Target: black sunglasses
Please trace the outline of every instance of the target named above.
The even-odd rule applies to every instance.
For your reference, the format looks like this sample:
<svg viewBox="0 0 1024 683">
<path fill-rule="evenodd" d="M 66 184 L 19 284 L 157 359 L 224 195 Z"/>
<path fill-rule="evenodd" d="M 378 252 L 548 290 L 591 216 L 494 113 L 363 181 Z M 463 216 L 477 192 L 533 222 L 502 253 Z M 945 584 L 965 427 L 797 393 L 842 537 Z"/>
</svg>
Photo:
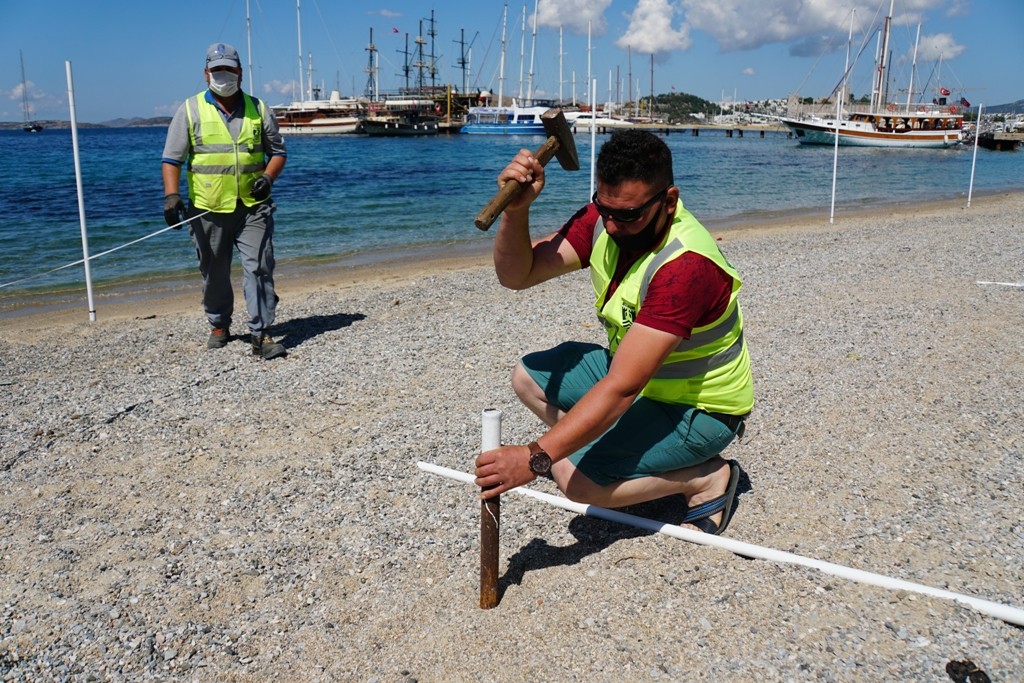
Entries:
<svg viewBox="0 0 1024 683">
<path fill-rule="evenodd" d="M 654 204 L 665 197 L 670 186 L 668 186 L 654 196 L 640 207 L 636 207 L 617 209 L 612 209 L 604 206 L 597 201 L 597 190 L 592 197 L 592 201 L 602 218 L 607 219 L 611 219 L 618 223 L 631 223 L 636 221 L 643 217 L 648 209 Z"/>
</svg>

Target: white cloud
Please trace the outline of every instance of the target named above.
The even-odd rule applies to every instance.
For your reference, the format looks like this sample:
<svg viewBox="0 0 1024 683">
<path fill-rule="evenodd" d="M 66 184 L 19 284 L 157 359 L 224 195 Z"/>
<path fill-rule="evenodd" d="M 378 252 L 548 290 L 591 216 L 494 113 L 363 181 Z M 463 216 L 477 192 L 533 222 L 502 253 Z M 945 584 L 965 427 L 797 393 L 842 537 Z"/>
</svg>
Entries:
<svg viewBox="0 0 1024 683">
<path fill-rule="evenodd" d="M 291 80 L 283 81 L 277 80 L 261 83 L 261 89 L 264 94 L 283 95 L 291 96 L 298 91 L 298 86 L 296 82 Z"/>
<path fill-rule="evenodd" d="M 879 24 L 887 7 L 880 10 L 876 0 L 856 0 L 852 5 L 831 0 L 804 0 L 796 4 L 790 0 L 681 0 L 687 26 L 711 35 L 725 52 L 754 49 L 773 43 L 790 43 L 790 53 L 802 55 L 813 55 L 845 45 L 850 25 L 850 9 L 855 8 L 854 33 L 863 32 L 867 27 Z M 906 0 L 904 14 L 894 18 L 894 24 L 915 25 L 924 12 L 946 4 L 950 0 Z"/>
<path fill-rule="evenodd" d="M 944 33 L 927 36 L 922 36 L 919 44 L 918 53 L 918 62 L 937 61 L 940 57 L 945 60 L 951 59 L 958 56 L 964 52 L 966 48 L 956 42 L 952 35 Z"/>
<path fill-rule="evenodd" d="M 684 24 L 677 28 L 673 28 L 672 23 L 677 10 L 667 0 L 639 0 L 629 19 L 629 25 L 625 33 L 615 41 L 616 46 L 624 49 L 630 48 L 639 52 L 653 54 L 666 53 L 676 50 L 687 50 L 692 44 L 688 25 Z"/>
<path fill-rule="evenodd" d="M 604 12 L 611 3 L 611 0 L 560 0 L 556 2 L 542 2 L 538 3 L 537 20 L 538 27 L 550 27 L 554 28 L 563 27 L 571 33 L 578 35 L 587 35 L 588 27 L 591 34 L 596 37 L 604 34 L 607 29 L 607 23 L 604 16 Z"/>
<path fill-rule="evenodd" d="M 754 76 L 756 75 L 756 71 L 753 67 L 748 67 L 742 70 L 742 74 L 746 76 Z"/>
</svg>

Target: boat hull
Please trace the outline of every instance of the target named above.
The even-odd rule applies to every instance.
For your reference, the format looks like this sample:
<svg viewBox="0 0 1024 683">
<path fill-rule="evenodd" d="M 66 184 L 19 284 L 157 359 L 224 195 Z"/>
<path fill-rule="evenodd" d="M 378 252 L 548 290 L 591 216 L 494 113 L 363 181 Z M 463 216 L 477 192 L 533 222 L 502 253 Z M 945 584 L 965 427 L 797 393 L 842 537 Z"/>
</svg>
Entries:
<svg viewBox="0 0 1024 683">
<path fill-rule="evenodd" d="M 320 118 L 307 121 L 279 121 L 280 132 L 284 135 L 329 135 L 352 134 L 361 132 L 363 120 L 357 117 L 340 117 L 338 118 Z"/>
<path fill-rule="evenodd" d="M 542 124 L 539 125 L 530 123 L 514 124 L 474 123 L 468 123 L 461 126 L 460 133 L 467 134 L 516 135 L 542 135 L 546 133 Z"/>
<path fill-rule="evenodd" d="M 514 105 L 510 107 L 473 107 L 469 110 L 466 122 L 461 126 L 460 133 L 465 134 L 520 135 L 546 135 L 545 130 L 541 116 L 547 109 L 543 107 L 519 107 Z"/>
<path fill-rule="evenodd" d="M 869 122 L 840 119 L 838 131 L 840 145 L 853 146 L 893 148 L 947 148 L 962 143 L 962 132 L 961 128 L 937 129 L 927 129 L 908 127 L 900 129 L 882 129 Z M 836 119 L 817 119 L 803 120 L 783 118 L 780 121 L 793 131 L 801 144 L 810 145 L 836 145 Z"/>
</svg>

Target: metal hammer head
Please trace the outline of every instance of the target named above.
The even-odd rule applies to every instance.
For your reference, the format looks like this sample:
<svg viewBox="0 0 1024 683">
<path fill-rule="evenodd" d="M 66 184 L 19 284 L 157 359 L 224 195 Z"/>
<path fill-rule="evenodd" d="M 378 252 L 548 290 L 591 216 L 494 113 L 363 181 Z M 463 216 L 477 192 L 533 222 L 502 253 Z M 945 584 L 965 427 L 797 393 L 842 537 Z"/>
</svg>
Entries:
<svg viewBox="0 0 1024 683">
<path fill-rule="evenodd" d="M 555 155 L 562 167 L 566 170 L 580 170 L 579 162 L 573 134 L 561 109 L 553 108 L 544 112 L 541 117 L 545 132 L 550 138 L 554 137 L 559 143 L 555 151 Z"/>
</svg>

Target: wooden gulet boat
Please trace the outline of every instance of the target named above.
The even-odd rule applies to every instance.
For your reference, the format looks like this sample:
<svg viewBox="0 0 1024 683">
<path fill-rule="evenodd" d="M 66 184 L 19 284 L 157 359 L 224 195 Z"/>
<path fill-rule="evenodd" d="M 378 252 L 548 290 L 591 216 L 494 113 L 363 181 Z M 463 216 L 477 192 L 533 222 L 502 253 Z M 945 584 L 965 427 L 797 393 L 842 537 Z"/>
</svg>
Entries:
<svg viewBox="0 0 1024 683">
<path fill-rule="evenodd" d="M 939 96 L 930 104 L 912 104 L 908 101 L 905 105 L 886 103 L 889 41 L 894 1 L 890 0 L 889 12 L 884 21 L 870 105 L 867 111 L 801 119 L 781 116 L 780 121 L 793 131 L 801 144 L 820 145 L 835 145 L 837 140 L 839 145 L 900 148 L 945 148 L 960 144 L 964 138 L 962 108 L 971 106 L 966 100 L 960 99 L 960 105 L 946 105 L 946 97 L 951 93 L 943 87 Z"/>
</svg>

